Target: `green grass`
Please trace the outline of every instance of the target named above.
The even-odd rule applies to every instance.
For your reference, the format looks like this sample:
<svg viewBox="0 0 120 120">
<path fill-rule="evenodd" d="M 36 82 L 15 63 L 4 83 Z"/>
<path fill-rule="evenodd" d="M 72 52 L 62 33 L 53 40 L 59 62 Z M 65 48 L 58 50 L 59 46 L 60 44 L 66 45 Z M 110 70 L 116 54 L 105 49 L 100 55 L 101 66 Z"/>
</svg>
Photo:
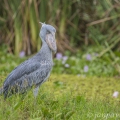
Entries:
<svg viewBox="0 0 120 120">
<path fill-rule="evenodd" d="M 119 78 L 105 78 L 89 77 L 80 76 L 80 77 L 73 75 L 62 75 L 52 74 L 48 81 L 42 85 L 39 91 L 39 94 L 36 100 L 34 98 L 31 89 L 24 97 L 21 95 L 14 95 L 5 101 L 1 95 L 0 98 L 0 120 L 26 120 L 24 119 L 31 120 L 83 120 L 104 120 L 102 119 L 111 120 L 120 119 L 120 108 L 119 110 L 120 105 L 119 100 L 120 102 L 120 97 L 116 98 L 113 98 L 112 95 L 114 91 L 120 91 L 120 86 L 119 88 L 120 83 Z M 5 75 L 0 77 L 0 81 L 4 80 L 6 76 Z"/>
<path fill-rule="evenodd" d="M 0 96 L 0 120 L 69 120 L 105 120 L 103 119 L 110 120 L 120 119 L 120 96 L 117 97 L 119 98 L 113 98 L 112 96 L 115 91 L 116 91 L 120 92 L 120 85 L 119 76 L 114 78 L 112 74 L 111 77 L 104 77 L 102 76 L 104 75 L 106 70 L 106 75 L 108 76 L 113 73 L 114 69 L 110 67 L 110 69 L 105 69 L 105 71 L 102 70 L 100 73 L 98 70 L 103 67 L 102 66 L 104 59 L 100 62 L 96 60 L 97 61 L 86 61 L 85 56 L 85 54 L 79 56 L 80 54 L 76 56 L 78 57 L 69 57 L 67 61 L 65 62 L 69 64 L 71 68 L 66 68 L 64 66 L 61 61 L 54 60 L 55 66 L 53 67 L 53 71 L 50 76 L 49 80 L 40 87 L 39 94 L 36 100 L 35 99 L 31 90 L 25 95 L 14 95 L 9 98 L 5 101 L 3 97 L 4 96 Z M 28 58 L 24 57 L 26 58 L 19 58 L 11 54 L 7 54 L 7 49 L 2 49 L 0 53 L 0 87 L 7 76 L 16 66 Z M 83 63 L 84 66 L 86 64 L 91 66 L 89 71 L 85 75 L 80 73 L 79 77 L 76 72 L 78 67 L 80 70 Z M 65 72 L 61 72 L 62 74 L 54 74 L 61 70 L 61 68 L 65 68 L 63 70 L 69 73 L 69 75 L 63 73 Z M 97 75 L 102 77 L 92 77 L 95 75 L 97 76 Z M 68 71 L 69 69 L 73 71 L 70 73 Z M 94 70 L 97 74 L 93 73 L 93 68 Z M 92 74 L 93 75 L 89 76 L 91 72 Z M 75 75 L 70 75 L 72 73 Z M 72 65 L 74 68 L 73 70 Z"/>
</svg>

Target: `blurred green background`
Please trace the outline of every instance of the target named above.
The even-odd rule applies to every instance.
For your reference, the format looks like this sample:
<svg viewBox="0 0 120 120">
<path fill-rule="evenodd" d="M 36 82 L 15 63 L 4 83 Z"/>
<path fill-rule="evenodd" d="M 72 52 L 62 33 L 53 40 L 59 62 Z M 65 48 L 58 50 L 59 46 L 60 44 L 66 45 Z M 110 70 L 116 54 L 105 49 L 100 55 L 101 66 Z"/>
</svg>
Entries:
<svg viewBox="0 0 120 120">
<path fill-rule="evenodd" d="M 0 69 L 1 73 L 8 72 L 20 63 L 26 59 L 40 50 L 41 45 L 41 41 L 39 37 L 39 33 L 41 25 L 40 26 L 39 21 L 49 24 L 53 25 L 57 31 L 56 36 L 58 51 L 59 52 L 55 55 L 53 73 L 60 73 L 74 74 L 80 76 L 80 75 L 99 76 L 119 76 L 120 70 L 120 9 L 120 1 L 118 0 L 57 0 L 3 0 L 0 5 Z"/>
</svg>

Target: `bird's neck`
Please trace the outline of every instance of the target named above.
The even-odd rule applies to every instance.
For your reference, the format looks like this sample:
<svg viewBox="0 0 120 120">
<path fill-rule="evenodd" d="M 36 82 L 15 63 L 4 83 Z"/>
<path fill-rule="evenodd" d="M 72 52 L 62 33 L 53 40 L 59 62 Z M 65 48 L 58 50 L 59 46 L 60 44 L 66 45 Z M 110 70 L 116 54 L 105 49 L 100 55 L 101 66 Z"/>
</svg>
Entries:
<svg viewBox="0 0 120 120">
<path fill-rule="evenodd" d="M 43 43 L 42 41 L 42 46 L 40 52 L 43 56 L 43 60 L 44 59 L 51 61 L 52 61 L 52 51 L 51 50 L 45 41 Z"/>
</svg>

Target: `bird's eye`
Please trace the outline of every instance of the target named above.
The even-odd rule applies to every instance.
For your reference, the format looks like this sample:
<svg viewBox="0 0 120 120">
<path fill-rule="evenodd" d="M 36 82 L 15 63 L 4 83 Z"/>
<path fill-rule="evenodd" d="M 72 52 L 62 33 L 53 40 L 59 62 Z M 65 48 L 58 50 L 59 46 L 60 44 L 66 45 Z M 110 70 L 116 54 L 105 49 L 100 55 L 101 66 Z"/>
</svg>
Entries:
<svg viewBox="0 0 120 120">
<path fill-rule="evenodd" d="M 50 34 L 50 31 L 47 31 L 47 34 Z"/>
</svg>

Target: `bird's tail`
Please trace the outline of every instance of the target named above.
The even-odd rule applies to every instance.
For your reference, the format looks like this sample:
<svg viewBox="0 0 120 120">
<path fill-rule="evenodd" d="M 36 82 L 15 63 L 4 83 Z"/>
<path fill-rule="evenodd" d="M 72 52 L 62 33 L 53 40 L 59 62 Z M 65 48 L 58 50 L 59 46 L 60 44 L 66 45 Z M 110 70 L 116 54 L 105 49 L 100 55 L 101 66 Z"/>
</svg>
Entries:
<svg viewBox="0 0 120 120">
<path fill-rule="evenodd" d="M 3 93 L 3 87 L 1 87 L 0 90 L 0 95 L 4 94 Z"/>
</svg>

